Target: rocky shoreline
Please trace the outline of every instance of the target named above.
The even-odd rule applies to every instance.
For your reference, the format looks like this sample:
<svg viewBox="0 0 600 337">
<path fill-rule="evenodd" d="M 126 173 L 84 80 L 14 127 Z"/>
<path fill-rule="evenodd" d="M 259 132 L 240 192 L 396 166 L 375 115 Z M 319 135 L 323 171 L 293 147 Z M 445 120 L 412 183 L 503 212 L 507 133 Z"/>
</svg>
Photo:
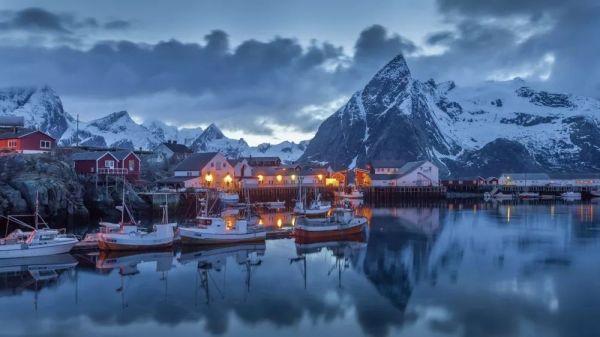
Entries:
<svg viewBox="0 0 600 337">
<path fill-rule="evenodd" d="M 38 195 L 40 214 L 45 217 L 76 217 L 82 219 L 112 215 L 116 212 L 115 206 L 121 203 L 122 190 L 117 191 L 114 187 L 109 189 L 101 188 L 96 188 L 94 182 L 88 179 L 79 177 L 66 159 L 46 154 L 39 155 L 16 155 L 0 156 L 0 214 L 25 214 L 32 213 L 35 207 L 36 194 Z M 128 202 L 139 208 L 149 207 L 146 202 L 139 198 L 131 186 L 127 185 L 126 192 Z"/>
</svg>

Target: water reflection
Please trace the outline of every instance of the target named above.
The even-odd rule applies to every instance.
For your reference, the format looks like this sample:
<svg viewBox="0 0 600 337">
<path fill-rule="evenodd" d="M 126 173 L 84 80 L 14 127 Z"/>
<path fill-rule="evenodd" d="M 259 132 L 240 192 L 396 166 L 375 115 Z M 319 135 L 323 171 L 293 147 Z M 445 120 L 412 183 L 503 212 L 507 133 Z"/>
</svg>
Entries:
<svg viewBox="0 0 600 337">
<path fill-rule="evenodd" d="M 149 336 L 180 335 L 262 336 L 335 334 L 351 336 L 595 336 L 600 334 L 600 324 L 594 316 L 600 308 L 599 226 L 594 217 L 598 204 L 534 204 L 477 204 L 463 202 L 415 207 L 373 208 L 363 207 L 359 211 L 371 220 L 366 235 L 327 242 L 296 242 L 292 239 L 269 240 L 264 244 L 198 248 L 189 250 L 137 253 L 69 255 L 40 258 L 34 261 L 0 260 L 0 306 L 3 332 L 9 335 L 78 336 L 145 335 Z M 282 213 L 272 213 L 272 222 L 276 227 L 279 219 L 289 221 Z"/>
</svg>

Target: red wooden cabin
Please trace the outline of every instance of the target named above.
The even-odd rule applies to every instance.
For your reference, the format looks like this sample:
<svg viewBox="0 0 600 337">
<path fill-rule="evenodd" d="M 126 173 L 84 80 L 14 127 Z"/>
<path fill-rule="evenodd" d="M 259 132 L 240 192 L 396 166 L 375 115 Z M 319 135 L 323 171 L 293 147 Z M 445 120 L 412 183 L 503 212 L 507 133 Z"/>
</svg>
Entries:
<svg viewBox="0 0 600 337">
<path fill-rule="evenodd" d="M 74 163 L 75 171 L 80 174 L 113 175 L 124 175 L 130 180 L 135 181 L 140 178 L 141 168 L 141 160 L 136 154 L 131 151 L 111 151 L 107 152 L 99 151 L 77 152 L 71 157 Z"/>
<path fill-rule="evenodd" d="M 0 152 L 11 152 L 28 154 L 49 152 L 56 147 L 56 142 L 54 138 L 44 132 L 30 129 L 19 129 L 0 133 Z"/>
</svg>

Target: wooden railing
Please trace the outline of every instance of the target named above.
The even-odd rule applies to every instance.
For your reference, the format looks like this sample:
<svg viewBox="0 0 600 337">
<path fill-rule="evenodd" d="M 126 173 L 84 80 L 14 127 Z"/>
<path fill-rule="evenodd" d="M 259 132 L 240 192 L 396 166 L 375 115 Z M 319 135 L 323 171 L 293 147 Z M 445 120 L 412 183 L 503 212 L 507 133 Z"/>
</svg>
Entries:
<svg viewBox="0 0 600 337">
<path fill-rule="evenodd" d="M 129 170 L 125 168 L 99 168 L 98 170 L 98 174 L 113 175 L 127 175 L 129 172 Z"/>
</svg>

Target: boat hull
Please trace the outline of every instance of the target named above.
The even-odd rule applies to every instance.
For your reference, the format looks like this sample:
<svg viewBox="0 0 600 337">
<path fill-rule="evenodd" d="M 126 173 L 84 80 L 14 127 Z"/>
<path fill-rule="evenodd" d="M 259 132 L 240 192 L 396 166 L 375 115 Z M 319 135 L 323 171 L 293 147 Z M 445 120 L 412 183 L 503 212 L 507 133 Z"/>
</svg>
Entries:
<svg viewBox="0 0 600 337">
<path fill-rule="evenodd" d="M 34 257 L 51 255 L 62 254 L 70 252 L 77 242 L 77 240 L 71 240 L 63 242 L 41 245 L 30 246 L 28 247 L 23 244 L 11 244 L 0 246 L 0 259 L 11 258 L 15 258 Z"/>
<path fill-rule="evenodd" d="M 139 243 L 109 242 L 101 240 L 98 241 L 98 248 L 103 251 L 137 251 L 152 250 L 167 249 L 173 247 L 173 238 L 168 242 L 147 244 Z"/>
<path fill-rule="evenodd" d="M 207 244 L 214 245 L 219 245 L 236 243 L 255 242 L 263 242 L 266 238 L 266 232 L 262 231 L 262 232 L 238 234 L 205 233 L 186 230 L 181 227 L 179 233 L 182 244 L 191 245 Z"/>
<path fill-rule="evenodd" d="M 336 239 L 341 239 L 346 237 L 351 236 L 362 234 L 366 222 L 362 222 L 352 226 L 339 226 L 335 228 L 327 229 L 326 226 L 319 227 L 315 226 L 309 226 L 314 228 L 299 226 L 294 229 L 294 237 L 299 241 L 307 241 L 329 239 L 335 240 Z"/>
</svg>

